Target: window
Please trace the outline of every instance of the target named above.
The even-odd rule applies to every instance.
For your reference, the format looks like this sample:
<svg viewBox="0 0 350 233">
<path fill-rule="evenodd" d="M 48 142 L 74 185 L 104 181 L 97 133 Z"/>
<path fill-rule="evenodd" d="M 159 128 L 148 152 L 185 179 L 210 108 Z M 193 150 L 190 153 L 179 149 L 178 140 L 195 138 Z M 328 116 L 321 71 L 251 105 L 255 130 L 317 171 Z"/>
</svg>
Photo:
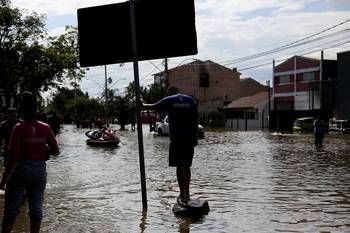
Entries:
<svg viewBox="0 0 350 233">
<path fill-rule="evenodd" d="M 201 73 L 200 76 L 200 87 L 209 87 L 209 74 L 207 73 Z"/>
<path fill-rule="evenodd" d="M 308 73 L 303 73 L 303 81 L 306 82 L 310 82 L 315 80 L 315 73 L 313 72 L 306 72 Z"/>
<path fill-rule="evenodd" d="M 255 112 L 240 112 L 239 114 L 239 118 L 242 119 L 257 119 L 256 116 Z"/>
<path fill-rule="evenodd" d="M 247 116 L 247 119 L 256 119 L 255 113 L 253 112 L 246 112 Z"/>
<path fill-rule="evenodd" d="M 286 84 L 290 83 L 290 79 L 289 75 L 283 75 L 281 76 L 280 77 L 280 84 Z"/>
</svg>

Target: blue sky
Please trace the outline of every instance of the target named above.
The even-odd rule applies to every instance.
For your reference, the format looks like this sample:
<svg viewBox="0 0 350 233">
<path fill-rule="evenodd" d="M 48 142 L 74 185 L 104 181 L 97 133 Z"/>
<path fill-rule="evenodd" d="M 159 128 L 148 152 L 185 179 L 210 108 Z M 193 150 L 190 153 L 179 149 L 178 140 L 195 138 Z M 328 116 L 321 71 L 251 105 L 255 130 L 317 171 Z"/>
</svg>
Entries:
<svg viewBox="0 0 350 233">
<path fill-rule="evenodd" d="M 326 29 L 345 21 L 350 18 L 350 0 L 220 0 L 195 0 L 198 54 L 194 56 L 169 58 L 169 68 L 173 68 L 182 62 L 189 62 L 193 59 L 211 60 L 230 68 L 236 67 L 242 74 L 242 78 L 251 77 L 264 84 L 272 75 L 272 60 L 282 60 L 294 55 L 302 55 L 315 58 L 320 58 L 320 52 L 308 53 L 325 48 L 325 59 L 335 59 L 337 52 L 350 50 L 350 43 L 339 45 L 350 40 L 350 32 L 346 31 L 350 26 L 350 21 L 319 35 L 325 37 L 302 46 L 238 63 L 232 63 L 233 60 L 267 51 L 290 43 Z M 48 0 L 12 0 L 12 4 L 18 7 L 46 15 L 46 26 L 49 33 L 53 35 L 62 34 L 66 25 L 77 25 L 77 18 L 76 13 L 78 8 L 115 3 L 124 1 L 98 0 L 62 0 L 58 1 Z M 128 63 L 122 66 L 118 65 L 107 66 L 108 76 L 113 79 L 112 88 L 121 93 L 133 78 L 132 65 Z M 94 97 L 101 94 L 104 84 L 104 67 L 92 67 L 87 73 L 87 79 L 81 83 L 81 88 Z M 153 82 L 152 74 L 164 69 L 162 60 L 140 61 L 140 79 L 141 85 L 147 85 Z M 254 68 L 249 68 L 263 64 L 270 64 Z"/>
</svg>

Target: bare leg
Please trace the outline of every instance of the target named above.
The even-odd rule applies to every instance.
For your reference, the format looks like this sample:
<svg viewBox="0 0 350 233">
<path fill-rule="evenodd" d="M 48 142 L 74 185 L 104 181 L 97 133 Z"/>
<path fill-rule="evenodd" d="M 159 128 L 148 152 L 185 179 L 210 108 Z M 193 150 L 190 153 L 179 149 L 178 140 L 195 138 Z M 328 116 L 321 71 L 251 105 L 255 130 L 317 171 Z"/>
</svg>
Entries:
<svg viewBox="0 0 350 233">
<path fill-rule="evenodd" d="M 177 176 L 178 184 L 180 191 L 180 198 L 183 199 L 185 198 L 185 194 L 184 181 L 185 183 L 183 173 L 183 167 L 177 167 L 176 172 Z"/>
<path fill-rule="evenodd" d="M 180 190 L 180 197 L 182 200 L 186 200 L 189 199 L 190 195 L 189 189 L 191 177 L 191 171 L 190 167 L 177 167 L 177 171 L 176 169 L 177 175 L 178 183 Z"/>
</svg>

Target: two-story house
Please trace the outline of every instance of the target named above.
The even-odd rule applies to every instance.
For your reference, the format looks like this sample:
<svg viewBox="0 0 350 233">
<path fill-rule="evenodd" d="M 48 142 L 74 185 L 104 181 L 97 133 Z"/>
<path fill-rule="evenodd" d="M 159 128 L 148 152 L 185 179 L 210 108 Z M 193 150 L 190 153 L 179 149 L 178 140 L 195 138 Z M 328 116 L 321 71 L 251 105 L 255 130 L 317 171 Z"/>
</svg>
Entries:
<svg viewBox="0 0 350 233">
<path fill-rule="evenodd" d="M 286 130 L 291 127 L 295 118 L 308 115 L 312 116 L 316 114 L 320 114 L 325 117 L 330 117 L 335 104 L 334 82 L 336 78 L 336 70 L 337 62 L 332 60 L 315 59 L 299 56 L 295 56 L 274 67 L 273 80 L 273 105 L 275 121 L 281 123 Z"/>
</svg>

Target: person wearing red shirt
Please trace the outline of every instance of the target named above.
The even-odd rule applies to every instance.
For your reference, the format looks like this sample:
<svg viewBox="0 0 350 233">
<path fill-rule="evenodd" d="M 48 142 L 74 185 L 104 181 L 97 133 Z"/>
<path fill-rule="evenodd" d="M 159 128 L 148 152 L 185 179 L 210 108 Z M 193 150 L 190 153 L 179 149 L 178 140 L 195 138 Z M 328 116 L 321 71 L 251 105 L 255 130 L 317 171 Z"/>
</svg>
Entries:
<svg viewBox="0 0 350 233">
<path fill-rule="evenodd" d="M 35 233 L 39 232 L 41 223 L 42 215 L 44 193 L 46 185 L 47 174 L 46 169 L 46 161 L 49 155 L 58 155 L 59 151 L 56 139 L 49 125 L 43 122 L 35 120 L 36 106 L 36 97 L 30 92 L 24 92 L 21 97 L 20 104 L 20 111 L 23 115 L 24 122 L 16 124 L 12 133 L 8 148 L 10 154 L 7 165 L 3 174 L 0 184 L 0 189 L 5 189 L 5 200 L 3 218 L 2 233 L 11 232 L 17 216 L 19 214 L 23 195 L 26 192 L 29 210 L 28 214 L 30 218 L 30 232 Z"/>
</svg>

